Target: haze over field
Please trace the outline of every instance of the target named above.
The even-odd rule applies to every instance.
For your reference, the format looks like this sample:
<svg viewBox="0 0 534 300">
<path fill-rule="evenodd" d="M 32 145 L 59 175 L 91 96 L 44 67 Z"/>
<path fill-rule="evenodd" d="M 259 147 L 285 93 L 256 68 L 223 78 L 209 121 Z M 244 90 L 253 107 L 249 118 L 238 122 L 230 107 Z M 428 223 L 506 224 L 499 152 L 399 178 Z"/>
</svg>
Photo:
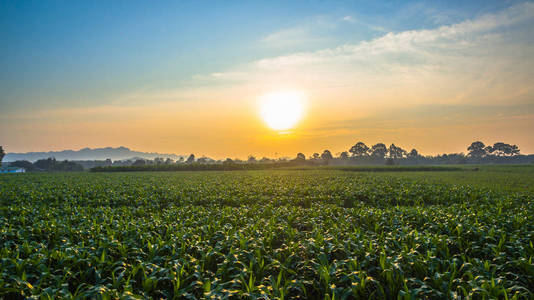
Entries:
<svg viewBox="0 0 534 300">
<path fill-rule="evenodd" d="M 86 148 L 75 151 L 77 150 L 50 151 L 46 152 L 13 153 L 8 153 L 3 159 L 3 161 L 8 162 L 21 161 L 19 160 L 35 161 L 41 159 L 54 158 L 58 160 L 104 160 L 108 159 L 115 160 L 120 160 L 140 158 L 145 159 L 154 159 L 158 157 L 170 158 L 177 161 L 181 156 L 175 154 L 161 153 L 151 153 L 132 150 L 126 147 L 119 147 L 115 148 L 107 147 L 105 148 L 94 148 L 96 149 Z"/>
<path fill-rule="evenodd" d="M 2 2 L 0 6 L 0 110 L 0 141 L 7 153 L 124 146 L 145 152 L 207 155 L 213 158 L 259 156 L 293 156 L 298 152 L 309 154 L 326 148 L 339 153 L 360 139 L 370 144 L 382 142 L 417 148 L 423 154 L 462 152 L 474 140 L 516 143 L 523 153 L 534 153 L 534 32 L 534 2 L 515 1 L 452 1 L 441 4 L 414 1 L 398 3 L 336 2 L 277 2 L 259 3 L 230 1 L 210 3 L 189 1 L 150 4 L 141 2 Z"/>
</svg>

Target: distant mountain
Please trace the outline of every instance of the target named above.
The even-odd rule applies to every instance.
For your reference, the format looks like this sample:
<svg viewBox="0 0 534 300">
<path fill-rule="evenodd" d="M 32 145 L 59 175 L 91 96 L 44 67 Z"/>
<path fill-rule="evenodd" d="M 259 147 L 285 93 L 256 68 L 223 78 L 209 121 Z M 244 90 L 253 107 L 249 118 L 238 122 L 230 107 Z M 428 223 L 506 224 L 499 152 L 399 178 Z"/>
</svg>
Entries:
<svg viewBox="0 0 534 300">
<path fill-rule="evenodd" d="M 183 156 L 173 154 L 153 153 L 134 151 L 124 147 L 112 148 L 113 147 L 97 148 L 93 149 L 89 148 L 84 148 L 80 150 L 67 150 L 61 151 L 39 152 L 17 153 L 6 153 L 3 162 L 10 162 L 20 160 L 36 161 L 37 160 L 52 157 L 56 158 L 56 160 L 104 160 L 109 158 L 112 160 L 120 160 L 138 158 L 153 159 L 157 157 L 170 158 L 175 160 Z"/>
</svg>

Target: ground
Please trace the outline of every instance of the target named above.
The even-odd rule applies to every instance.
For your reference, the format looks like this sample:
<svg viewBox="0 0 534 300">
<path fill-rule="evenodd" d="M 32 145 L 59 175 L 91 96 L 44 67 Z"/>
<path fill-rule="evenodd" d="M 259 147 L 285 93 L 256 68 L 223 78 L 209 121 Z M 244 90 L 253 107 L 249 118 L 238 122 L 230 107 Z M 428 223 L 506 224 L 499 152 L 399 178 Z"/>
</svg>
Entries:
<svg viewBox="0 0 534 300">
<path fill-rule="evenodd" d="M 298 170 L 99 173 L 49 173 L 17 174 L 0 177 L 0 298 L 39 296 L 55 298 L 88 297 L 113 298 L 125 297 L 204 298 L 309 298 L 313 299 L 366 298 L 437 298 L 467 296 L 475 298 L 534 298 L 534 268 L 531 260 L 534 255 L 534 166 L 463 166 L 459 170 L 374 172 L 360 170 L 323 168 Z"/>
</svg>

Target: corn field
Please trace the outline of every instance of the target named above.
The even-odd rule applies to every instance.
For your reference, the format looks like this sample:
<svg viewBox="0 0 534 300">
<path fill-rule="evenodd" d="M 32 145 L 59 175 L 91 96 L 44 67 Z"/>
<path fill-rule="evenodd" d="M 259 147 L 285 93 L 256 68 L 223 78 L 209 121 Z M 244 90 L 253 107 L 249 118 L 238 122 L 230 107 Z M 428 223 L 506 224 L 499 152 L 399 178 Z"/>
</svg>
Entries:
<svg viewBox="0 0 534 300">
<path fill-rule="evenodd" d="M 422 299 L 491 299 L 532 299 L 534 295 L 534 194 L 527 188 L 502 189 L 476 183 L 483 172 L 470 172 L 470 182 L 427 180 L 425 173 L 416 174 L 360 173 L 337 170 L 265 170 L 261 171 L 201 172 L 77 173 L 24 174 L 0 177 L 0 297 L 7 299 L 69 299 L 73 298 L 122 299 L 167 298 L 172 299 Z M 441 172 L 430 177 L 454 176 Z M 502 173 L 502 184 L 506 185 L 507 173 Z M 527 184 L 534 183 L 534 178 L 526 178 Z"/>
</svg>

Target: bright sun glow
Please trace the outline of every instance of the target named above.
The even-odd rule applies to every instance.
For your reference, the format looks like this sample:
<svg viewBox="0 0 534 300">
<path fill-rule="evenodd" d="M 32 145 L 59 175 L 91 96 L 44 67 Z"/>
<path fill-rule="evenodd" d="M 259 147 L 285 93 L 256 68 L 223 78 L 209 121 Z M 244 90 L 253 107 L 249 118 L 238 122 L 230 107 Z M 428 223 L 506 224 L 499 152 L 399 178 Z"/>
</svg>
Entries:
<svg viewBox="0 0 534 300">
<path fill-rule="evenodd" d="M 281 131 L 290 129 L 295 126 L 297 122 L 301 119 L 303 112 L 304 95 L 300 92 L 294 91 L 288 91 L 284 92 L 278 92 L 265 95 L 261 98 L 261 116 L 268 126 L 275 130 Z"/>
</svg>

